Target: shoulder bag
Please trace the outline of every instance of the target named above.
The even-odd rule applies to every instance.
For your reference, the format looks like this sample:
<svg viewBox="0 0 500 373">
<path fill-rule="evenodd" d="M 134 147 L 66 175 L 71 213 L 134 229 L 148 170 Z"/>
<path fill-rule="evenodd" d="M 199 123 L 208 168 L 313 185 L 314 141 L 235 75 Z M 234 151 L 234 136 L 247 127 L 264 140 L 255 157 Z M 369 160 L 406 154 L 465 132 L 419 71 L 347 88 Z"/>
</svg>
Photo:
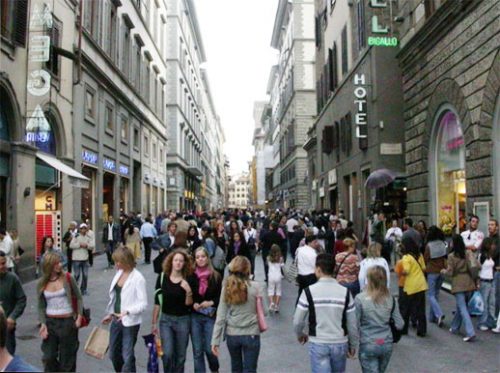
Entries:
<svg viewBox="0 0 500 373">
<path fill-rule="evenodd" d="M 291 283 L 295 283 L 298 275 L 297 258 L 296 256 L 295 259 L 291 261 L 288 261 L 291 263 L 286 267 L 284 269 L 284 275 L 287 281 Z"/>
<path fill-rule="evenodd" d="M 73 290 L 71 279 L 71 274 L 68 272 L 66 272 L 66 280 L 69 286 L 71 293 L 72 307 L 73 311 L 77 316 L 78 314 L 78 302 L 77 298 L 74 293 Z M 81 323 L 80 328 L 87 327 L 89 324 L 91 320 L 90 313 L 90 309 L 88 308 L 82 307 L 83 311 L 81 317 Z"/>
<path fill-rule="evenodd" d="M 342 265 L 349 255 L 351 255 L 351 253 L 348 253 L 341 262 L 338 267 L 334 274 L 334 278 L 337 278 L 338 274 L 340 271 L 340 269 Z"/>
<path fill-rule="evenodd" d="M 401 330 L 397 330 L 393 316 L 393 315 L 395 308 L 395 300 L 393 296 L 392 299 L 392 307 L 389 322 L 390 327 L 393 339 L 393 343 L 398 343 L 401 338 Z"/>
</svg>

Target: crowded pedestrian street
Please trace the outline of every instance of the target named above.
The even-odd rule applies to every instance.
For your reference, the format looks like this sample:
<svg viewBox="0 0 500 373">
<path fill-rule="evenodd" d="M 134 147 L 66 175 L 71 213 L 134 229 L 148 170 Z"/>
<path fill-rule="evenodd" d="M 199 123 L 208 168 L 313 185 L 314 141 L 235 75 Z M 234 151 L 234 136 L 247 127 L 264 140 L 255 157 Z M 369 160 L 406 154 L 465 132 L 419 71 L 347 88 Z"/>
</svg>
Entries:
<svg viewBox="0 0 500 373">
<path fill-rule="evenodd" d="M 491 333 L 481 333 L 475 343 L 464 345 L 461 339 L 449 333 L 448 327 L 438 328 L 434 325 L 428 329 L 428 337 L 423 339 L 416 337 L 413 332 L 395 345 L 388 372 L 441 372 L 445 373 L 474 372 L 495 372 L 499 357 L 499 349 L 498 336 Z M 297 293 L 297 286 L 283 280 L 283 298 L 279 314 L 272 314 L 267 317 L 269 330 L 262 335 L 258 371 L 265 373 L 300 373 L 310 371 L 308 351 L 306 347 L 299 344 L 293 331 L 292 321 Z M 90 269 L 89 294 L 85 299 L 86 306 L 92 309 L 92 321 L 90 327 L 81 329 L 79 336 L 81 346 L 78 353 L 77 367 L 80 372 L 113 372 L 110 359 L 99 360 L 85 354 L 82 348 L 93 326 L 104 316 L 107 300 L 107 291 L 115 270 L 107 268 L 105 254 L 95 258 L 94 266 Z M 18 354 L 26 359 L 32 365 L 41 367 L 40 352 L 40 340 L 37 327 L 36 282 L 32 282 L 25 285 L 28 302 L 24 315 L 19 323 L 17 332 L 18 344 Z M 146 372 L 148 358 L 147 349 L 140 338 L 135 348 L 138 372 Z M 145 277 L 150 291 L 148 296 L 150 303 L 156 277 L 151 265 L 138 264 L 138 268 Z M 442 306 L 448 320 L 452 319 L 455 303 L 451 294 L 445 292 L 442 296 Z M 151 302 L 146 310 L 143 323 L 138 336 L 149 334 L 152 307 Z M 220 360 L 221 364 L 220 372 L 230 372 L 230 359 L 227 349 L 223 346 Z M 349 359 L 347 363 L 347 372 L 361 372 L 358 359 Z M 264 279 L 261 256 L 257 256 L 256 279 L 262 284 Z M 192 346 L 188 350 L 185 372 L 193 372 Z M 394 287 L 392 293 L 397 295 L 397 287 Z"/>
</svg>

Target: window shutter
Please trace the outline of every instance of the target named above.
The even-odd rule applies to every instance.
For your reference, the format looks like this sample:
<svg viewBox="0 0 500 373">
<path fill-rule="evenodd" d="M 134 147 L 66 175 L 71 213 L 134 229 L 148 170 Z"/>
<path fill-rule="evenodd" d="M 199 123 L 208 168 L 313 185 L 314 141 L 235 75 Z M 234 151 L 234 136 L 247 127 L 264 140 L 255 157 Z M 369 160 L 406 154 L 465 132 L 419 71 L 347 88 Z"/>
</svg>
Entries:
<svg viewBox="0 0 500 373">
<path fill-rule="evenodd" d="M 338 85 L 337 65 L 337 47 L 336 43 L 333 43 L 332 52 L 332 73 L 333 88 L 336 89 Z"/>
<path fill-rule="evenodd" d="M 14 41 L 15 45 L 25 47 L 26 45 L 27 24 L 28 8 L 28 0 L 16 0 L 15 18 L 15 22 Z"/>
</svg>

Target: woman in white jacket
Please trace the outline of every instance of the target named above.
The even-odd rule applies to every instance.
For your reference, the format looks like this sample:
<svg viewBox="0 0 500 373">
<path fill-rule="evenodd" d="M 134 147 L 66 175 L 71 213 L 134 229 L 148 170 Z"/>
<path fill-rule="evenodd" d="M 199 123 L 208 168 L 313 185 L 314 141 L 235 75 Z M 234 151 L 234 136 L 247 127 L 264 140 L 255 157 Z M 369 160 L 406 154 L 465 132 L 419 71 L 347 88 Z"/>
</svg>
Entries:
<svg viewBox="0 0 500 373">
<path fill-rule="evenodd" d="M 117 272 L 113 279 L 109 290 L 110 300 L 106 309 L 107 315 L 103 318 L 102 323 L 107 324 L 111 322 L 109 348 L 111 361 L 116 372 L 136 372 L 134 348 L 136 343 L 139 330 L 142 320 L 142 314 L 147 308 L 147 297 L 146 282 L 143 276 L 135 267 L 135 259 L 131 250 L 126 247 L 119 247 L 113 254 L 112 258 L 114 261 Z"/>
<path fill-rule="evenodd" d="M 360 290 L 363 291 L 367 285 L 367 275 L 368 269 L 374 266 L 380 266 L 384 268 L 386 272 L 387 277 L 387 288 L 390 288 L 390 272 L 388 264 L 386 260 L 381 257 L 382 246 L 378 243 L 375 242 L 370 244 L 367 250 L 367 257 L 360 262 L 360 269 L 358 277 L 359 280 Z"/>
</svg>

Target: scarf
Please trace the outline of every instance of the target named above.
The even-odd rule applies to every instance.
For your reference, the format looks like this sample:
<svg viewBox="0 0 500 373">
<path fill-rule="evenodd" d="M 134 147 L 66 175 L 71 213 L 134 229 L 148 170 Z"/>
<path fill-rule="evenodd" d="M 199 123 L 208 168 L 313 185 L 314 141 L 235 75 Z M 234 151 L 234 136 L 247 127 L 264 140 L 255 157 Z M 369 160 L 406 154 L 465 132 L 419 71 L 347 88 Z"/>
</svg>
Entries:
<svg viewBox="0 0 500 373">
<path fill-rule="evenodd" d="M 234 254 L 237 255 L 238 255 L 240 249 L 241 243 L 241 241 L 235 241 L 234 244 Z"/>
<path fill-rule="evenodd" d="M 204 297 L 208 288 L 208 281 L 211 274 L 211 269 L 207 266 L 203 268 L 199 267 L 196 268 L 195 273 L 199 281 L 199 287 L 198 292 L 200 296 Z"/>
</svg>

